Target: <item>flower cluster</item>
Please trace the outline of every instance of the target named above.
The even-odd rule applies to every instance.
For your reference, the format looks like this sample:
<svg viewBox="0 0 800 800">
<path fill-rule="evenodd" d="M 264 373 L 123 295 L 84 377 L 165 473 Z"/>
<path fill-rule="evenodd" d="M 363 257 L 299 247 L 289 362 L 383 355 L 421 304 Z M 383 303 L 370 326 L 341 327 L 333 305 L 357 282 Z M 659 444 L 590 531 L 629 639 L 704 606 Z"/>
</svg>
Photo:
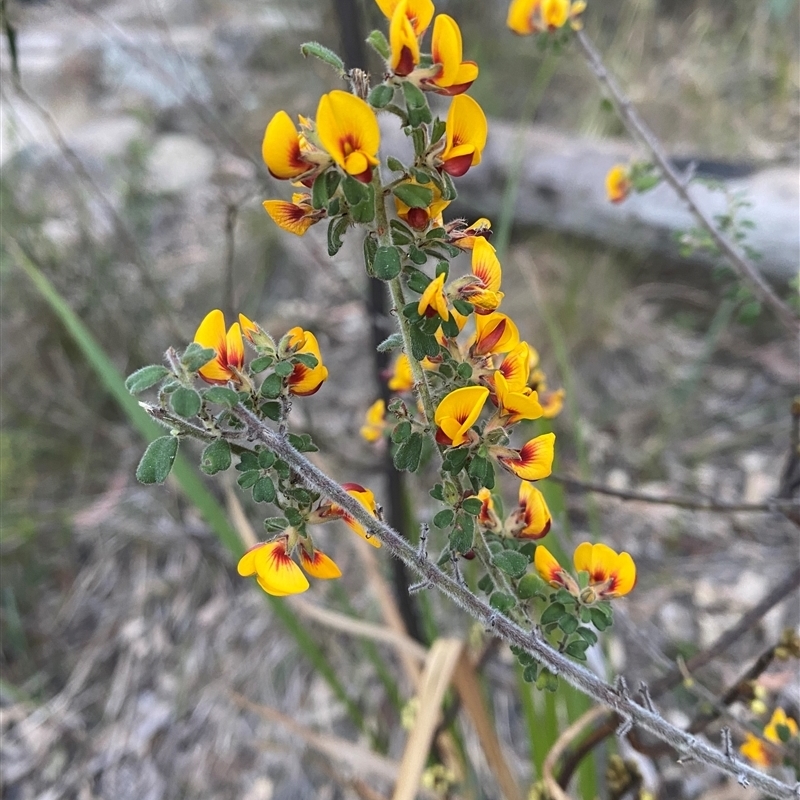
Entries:
<svg viewBox="0 0 800 800">
<path fill-rule="evenodd" d="M 581 15 L 587 6 L 584 0 L 512 0 L 507 17 L 507 25 L 511 30 L 520 35 L 528 35 L 540 32 L 551 32 L 562 28 L 568 23 L 573 29 L 578 30 L 582 27 Z"/>
<path fill-rule="evenodd" d="M 778 707 L 774 711 L 770 720 L 763 729 L 763 739 L 747 732 L 745 741 L 739 748 L 740 752 L 754 763 L 763 767 L 767 767 L 780 763 L 781 759 L 781 748 L 792 740 L 797 741 L 798 735 L 798 725 L 795 720 L 787 716 L 783 708 Z"/>
</svg>

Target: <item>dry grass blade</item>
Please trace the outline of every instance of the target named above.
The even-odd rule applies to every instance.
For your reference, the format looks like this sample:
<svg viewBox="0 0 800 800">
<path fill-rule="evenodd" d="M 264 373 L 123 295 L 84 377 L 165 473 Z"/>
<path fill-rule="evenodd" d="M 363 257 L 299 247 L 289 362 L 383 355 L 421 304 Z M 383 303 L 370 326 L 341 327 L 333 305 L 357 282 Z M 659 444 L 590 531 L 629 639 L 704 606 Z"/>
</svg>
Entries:
<svg viewBox="0 0 800 800">
<path fill-rule="evenodd" d="M 417 715 L 406 746 L 400 766 L 400 776 L 393 795 L 393 800 L 414 800 L 419 791 L 419 786 L 440 714 L 441 703 L 464 651 L 464 644 L 458 639 L 438 639 L 431 648 L 428 656 L 417 696 L 418 706 Z"/>
<path fill-rule="evenodd" d="M 561 733 L 545 759 L 542 771 L 542 776 L 548 795 L 553 800 L 572 800 L 569 796 L 561 787 L 560 782 L 569 781 L 570 774 L 562 775 L 562 759 L 569 750 L 580 746 L 580 741 L 585 735 L 587 730 L 591 730 L 595 723 L 605 715 L 605 709 L 601 706 L 596 706 L 581 716 L 565 730 Z"/>
<path fill-rule="evenodd" d="M 322 734 L 298 722 L 292 717 L 273 708 L 255 703 L 240 694 L 232 692 L 231 696 L 234 702 L 242 708 L 254 712 L 264 719 L 277 724 L 301 738 L 310 747 L 331 760 L 344 766 L 362 778 L 370 777 L 392 782 L 396 781 L 401 774 L 402 766 L 393 760 L 373 752 L 368 748 L 329 734 Z M 429 792 L 423 792 L 425 797 L 432 798 L 436 796 Z"/>
<path fill-rule="evenodd" d="M 502 752 L 502 748 L 493 723 L 487 711 L 474 668 L 470 660 L 462 659 L 457 665 L 453 678 L 454 685 L 459 694 L 464 708 L 470 717 L 476 730 L 488 764 L 504 797 L 508 800 L 523 800 L 523 795 Z"/>
<path fill-rule="evenodd" d="M 398 635 L 410 640 L 406 628 L 391 591 L 381 574 L 373 548 L 361 539 L 356 539 L 356 546 L 357 551 L 365 567 L 370 585 L 378 601 L 382 615 L 389 628 Z M 408 652 L 404 649 L 398 651 L 404 671 L 415 690 L 419 689 L 421 677 L 421 670 L 417 659 L 409 657 Z"/>
<path fill-rule="evenodd" d="M 335 611 L 320 607 L 303 598 L 298 596 L 290 598 L 289 602 L 295 612 L 328 628 L 352 636 L 390 645 L 405 657 L 412 660 L 416 663 L 424 661 L 428 651 L 421 645 L 409 637 L 376 624 L 363 621 Z"/>
</svg>

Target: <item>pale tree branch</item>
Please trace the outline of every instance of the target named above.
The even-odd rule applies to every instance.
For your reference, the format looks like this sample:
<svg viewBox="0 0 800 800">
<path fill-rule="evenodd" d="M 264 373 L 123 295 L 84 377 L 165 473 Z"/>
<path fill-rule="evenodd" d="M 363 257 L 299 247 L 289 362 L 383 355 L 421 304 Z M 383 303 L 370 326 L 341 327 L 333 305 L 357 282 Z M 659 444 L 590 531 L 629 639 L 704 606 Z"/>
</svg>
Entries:
<svg viewBox="0 0 800 800">
<path fill-rule="evenodd" d="M 796 335 L 800 332 L 800 318 L 773 290 L 756 267 L 740 248 L 721 232 L 710 215 L 694 199 L 689 190 L 688 182 L 672 165 L 659 139 L 641 117 L 614 77 L 606 67 L 599 52 L 585 31 L 579 30 L 575 37 L 589 67 L 600 83 L 609 93 L 621 120 L 630 133 L 645 145 L 666 181 L 685 203 L 698 222 L 707 232 L 720 252 L 724 255 L 739 278 L 765 306 L 769 306 L 780 321 L 789 331 Z"/>
</svg>

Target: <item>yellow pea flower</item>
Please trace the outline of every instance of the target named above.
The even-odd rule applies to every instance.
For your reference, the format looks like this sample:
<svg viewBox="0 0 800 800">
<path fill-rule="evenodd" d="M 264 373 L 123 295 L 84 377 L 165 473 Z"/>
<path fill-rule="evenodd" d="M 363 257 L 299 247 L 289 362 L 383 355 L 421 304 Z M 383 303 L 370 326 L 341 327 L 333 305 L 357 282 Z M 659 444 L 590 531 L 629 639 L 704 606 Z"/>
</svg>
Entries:
<svg viewBox="0 0 800 800">
<path fill-rule="evenodd" d="M 262 156 L 271 174 L 278 179 L 293 180 L 311 176 L 313 172 L 321 170 L 331 162 L 330 156 L 310 143 L 308 137 L 297 129 L 288 114 L 281 110 L 274 115 L 266 128 L 262 143 Z"/>
<path fill-rule="evenodd" d="M 489 391 L 486 387 L 476 386 L 458 388 L 446 395 L 438 405 L 435 412 L 434 419 L 437 426 L 436 438 L 439 443 L 454 447 L 458 447 L 468 441 L 470 428 L 476 422 L 489 395 Z"/>
<path fill-rule="evenodd" d="M 324 218 L 326 214 L 325 209 L 314 209 L 311 203 L 311 199 L 309 193 L 293 193 L 292 202 L 277 200 L 268 200 L 263 202 L 263 207 L 275 223 L 281 228 L 296 235 L 301 236 L 307 231 L 309 227 Z"/>
<path fill-rule="evenodd" d="M 555 433 L 546 433 L 529 440 L 521 449 L 509 451 L 505 449 L 495 451 L 498 461 L 508 470 L 523 480 L 534 481 L 547 477 L 551 474 L 554 451 Z"/>
<path fill-rule="evenodd" d="M 496 370 L 494 374 L 494 384 L 495 396 L 498 407 L 498 413 L 504 426 L 512 425 L 523 419 L 535 420 L 543 416 L 543 410 L 538 400 L 537 394 L 526 387 L 517 391 L 512 388 L 500 370 Z"/>
<path fill-rule="evenodd" d="M 288 537 L 284 536 L 272 542 L 261 543 L 248 550 L 238 562 L 237 571 L 243 577 L 256 576 L 259 586 L 267 593 L 274 596 L 283 596 L 301 593 L 309 589 L 309 582 L 301 570 L 292 559 L 288 550 Z"/>
<path fill-rule="evenodd" d="M 345 91 L 335 90 L 320 97 L 316 119 L 317 132 L 320 142 L 333 159 L 343 170 L 363 183 L 369 183 L 372 178 L 372 169 L 380 163 L 376 157 L 380 144 L 380 133 L 376 116 L 370 106 L 363 100 Z"/>
<path fill-rule="evenodd" d="M 427 30 L 433 17 L 435 9 L 432 0 L 375 0 L 384 15 L 391 21 L 398 6 L 405 3 L 405 12 L 412 26 L 415 36 L 420 37 Z"/>
<path fill-rule="evenodd" d="M 207 314 L 196 331 L 194 341 L 204 347 L 215 350 L 215 358 L 199 369 L 200 377 L 208 383 L 217 384 L 225 384 L 229 381 L 240 382 L 238 374 L 244 363 L 244 346 L 241 329 L 239 323 L 233 323 L 226 333 L 224 315 L 221 310 L 215 309 Z"/>
<path fill-rule="evenodd" d="M 632 557 L 626 551 L 618 554 L 611 548 L 601 543 L 593 544 L 585 541 L 577 547 L 574 553 L 574 565 L 577 572 L 584 571 L 589 574 L 589 589 L 597 598 L 602 599 L 619 597 L 629 593 L 634 588 L 636 581 L 636 568 Z"/>
<path fill-rule="evenodd" d="M 514 322 L 506 315 L 499 312 L 493 312 L 489 314 L 476 315 L 475 319 L 476 331 L 475 335 L 470 342 L 470 348 L 473 356 L 483 356 L 506 353 L 514 349 L 520 342 L 518 329 Z"/>
<path fill-rule="evenodd" d="M 408 14 L 409 0 L 399 0 L 391 17 L 389 32 L 389 40 L 391 53 L 390 60 L 390 66 L 395 75 L 402 77 L 409 75 L 419 63 L 420 59 L 419 42 Z"/>
<path fill-rule="evenodd" d="M 477 77 L 479 72 L 478 65 L 473 61 L 462 61 L 463 43 L 460 29 L 453 17 L 443 14 L 436 16 L 432 37 L 432 58 L 434 65 L 440 65 L 439 73 L 434 77 L 424 82 L 426 86 L 441 94 L 450 95 L 457 95 L 466 91 Z"/>
<path fill-rule="evenodd" d="M 473 305 L 477 314 L 489 314 L 498 308 L 504 296 L 500 289 L 502 274 L 501 266 L 494 247 L 484 237 L 477 237 L 474 242 L 472 252 L 471 270 L 478 282 L 467 287 L 462 293 L 463 298 Z"/>
<path fill-rule="evenodd" d="M 287 381 L 290 393 L 299 396 L 307 396 L 316 393 L 328 376 L 328 370 L 323 364 L 319 346 L 314 334 L 298 326 L 290 330 L 286 335 L 291 353 L 312 354 L 317 359 L 317 366 L 310 368 L 301 363 L 297 363 Z"/>
<path fill-rule="evenodd" d="M 521 481 L 518 498 L 519 503 L 518 507 L 511 515 L 509 519 L 509 530 L 515 538 L 537 540 L 546 536 L 551 527 L 551 515 L 542 493 L 528 481 Z"/>
<path fill-rule="evenodd" d="M 460 94 L 453 98 L 446 122 L 446 147 L 439 157 L 441 169 L 454 177 L 458 177 L 466 173 L 470 167 L 478 165 L 488 136 L 488 125 L 484 112 L 476 101 L 467 95 Z"/>
<path fill-rule="evenodd" d="M 433 193 L 433 202 L 426 208 L 413 208 L 407 205 L 395 195 L 394 199 L 397 215 L 416 230 L 425 230 L 431 221 L 436 221 L 440 219 L 444 209 L 450 204 L 450 200 L 444 200 L 439 189 L 432 183 L 430 187 Z M 403 182 L 413 185 L 420 185 L 414 178 Z"/>
<path fill-rule="evenodd" d="M 617 164 L 612 167 L 607 174 L 605 180 L 606 193 L 609 201 L 613 203 L 619 203 L 626 199 L 631 190 L 630 172 L 628 167 L 620 164 Z"/>
<path fill-rule="evenodd" d="M 366 413 L 365 422 L 360 429 L 360 435 L 367 441 L 372 443 L 381 438 L 386 427 L 385 418 L 385 403 L 383 399 L 377 399 L 369 408 Z"/>
<path fill-rule="evenodd" d="M 400 392 L 408 392 L 412 390 L 414 386 L 414 380 L 410 362 L 408 357 L 405 353 L 401 353 L 394 364 L 392 374 L 388 382 L 388 387 L 391 391 Z"/>
<path fill-rule="evenodd" d="M 561 28 L 569 21 L 572 28 L 578 30 L 583 26 L 580 17 L 587 5 L 584 0 L 533 0 L 512 0 L 507 17 L 507 26 L 514 32 L 520 35 L 528 35 L 545 30 L 555 30 Z"/>
<path fill-rule="evenodd" d="M 537 545 L 534 555 L 534 567 L 541 578 L 547 583 L 554 588 L 564 588 L 572 594 L 577 596 L 579 589 L 577 584 L 573 577 L 564 569 L 544 545 Z"/>
<path fill-rule="evenodd" d="M 442 319 L 447 320 L 449 313 L 447 301 L 444 291 L 445 274 L 441 273 L 437 278 L 430 282 L 421 296 L 418 305 L 418 313 L 422 316 L 430 317 L 438 314 Z"/>
<path fill-rule="evenodd" d="M 481 502 L 481 509 L 477 516 L 477 520 L 479 524 L 483 529 L 489 531 L 498 532 L 502 529 L 502 524 L 495 510 L 493 498 L 490 490 L 484 487 L 479 490 L 477 497 Z"/>
<path fill-rule="evenodd" d="M 478 238 L 488 238 L 491 234 L 491 222 L 486 218 L 479 218 L 472 225 L 465 227 L 465 220 L 456 220 L 449 223 L 445 226 L 448 236 L 449 243 L 463 250 L 472 250 Z"/>
</svg>

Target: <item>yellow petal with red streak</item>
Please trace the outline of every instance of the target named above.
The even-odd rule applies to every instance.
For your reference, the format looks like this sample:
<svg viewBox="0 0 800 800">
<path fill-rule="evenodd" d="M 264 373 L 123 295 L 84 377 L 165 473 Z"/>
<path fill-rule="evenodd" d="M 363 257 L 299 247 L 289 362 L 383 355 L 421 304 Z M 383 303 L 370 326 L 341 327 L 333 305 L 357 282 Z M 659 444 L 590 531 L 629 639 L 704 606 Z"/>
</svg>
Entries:
<svg viewBox="0 0 800 800">
<path fill-rule="evenodd" d="M 459 388 L 449 393 L 439 404 L 435 412 L 435 422 L 452 442 L 452 446 L 459 446 L 466 441 L 466 433 L 477 420 L 489 394 L 489 390 L 485 387 L 474 386 Z"/>
<path fill-rule="evenodd" d="M 420 61 L 419 43 L 408 14 L 408 0 L 400 0 L 391 17 L 389 32 L 389 40 L 391 53 L 390 64 L 392 70 L 399 76 L 409 75 Z"/>
<path fill-rule="evenodd" d="M 541 578 L 547 583 L 552 586 L 559 586 L 563 585 L 563 581 L 561 577 L 564 572 L 563 568 L 547 549 L 543 544 L 536 547 L 534 558 L 534 566 Z"/>
<path fill-rule="evenodd" d="M 551 474 L 554 451 L 555 434 L 547 433 L 530 440 L 519 450 L 519 458 L 510 458 L 504 457 L 500 458 L 501 463 L 511 472 L 524 480 L 535 481 L 546 477 Z"/>
<path fill-rule="evenodd" d="M 485 238 L 481 237 L 475 241 L 472 252 L 471 268 L 474 275 L 481 279 L 484 288 L 494 292 L 498 292 L 501 284 L 502 270 L 494 248 Z"/>
<path fill-rule="evenodd" d="M 473 98 L 463 94 L 453 97 L 446 122 L 446 146 L 441 158 L 445 161 L 466 154 L 472 154 L 471 166 L 475 166 L 480 163 L 482 150 L 485 146 L 488 134 L 488 124 L 484 113 L 480 106 Z"/>
<path fill-rule="evenodd" d="M 308 171 L 314 165 L 303 160 L 300 144 L 299 134 L 289 115 L 284 111 L 279 111 L 274 116 L 266 128 L 262 144 L 262 156 L 271 174 L 275 177 L 281 179 L 292 179 Z"/>
<path fill-rule="evenodd" d="M 426 316 L 429 309 L 438 314 L 442 319 L 448 319 L 449 312 L 446 297 L 443 290 L 445 279 L 445 274 L 441 273 L 437 278 L 430 282 L 422 294 L 418 303 L 418 313 L 422 316 Z"/>
<path fill-rule="evenodd" d="M 305 548 L 300 547 L 300 558 L 303 569 L 310 575 L 315 578 L 325 580 L 339 578 L 342 574 L 340 570 L 334 561 L 320 550 L 314 548 L 313 555 L 309 555 Z"/>
<path fill-rule="evenodd" d="M 307 214 L 308 209 L 302 207 L 296 204 L 285 201 L 275 200 L 268 200 L 263 202 L 263 206 L 268 214 L 279 227 L 301 237 L 316 220 L 311 216 Z"/>
<path fill-rule="evenodd" d="M 376 116 L 370 106 L 363 100 L 345 91 L 335 90 L 320 98 L 316 119 L 317 131 L 320 141 L 336 163 L 350 174 L 359 175 L 369 166 L 375 166 L 378 162 L 375 157 L 380 145 L 380 133 Z M 358 152 L 360 156 L 352 158 Z"/>
<path fill-rule="evenodd" d="M 259 584 L 266 592 L 278 596 L 282 596 L 304 592 L 309 588 L 308 580 L 286 551 L 286 541 L 281 539 L 256 550 L 254 561 Z"/>
</svg>

